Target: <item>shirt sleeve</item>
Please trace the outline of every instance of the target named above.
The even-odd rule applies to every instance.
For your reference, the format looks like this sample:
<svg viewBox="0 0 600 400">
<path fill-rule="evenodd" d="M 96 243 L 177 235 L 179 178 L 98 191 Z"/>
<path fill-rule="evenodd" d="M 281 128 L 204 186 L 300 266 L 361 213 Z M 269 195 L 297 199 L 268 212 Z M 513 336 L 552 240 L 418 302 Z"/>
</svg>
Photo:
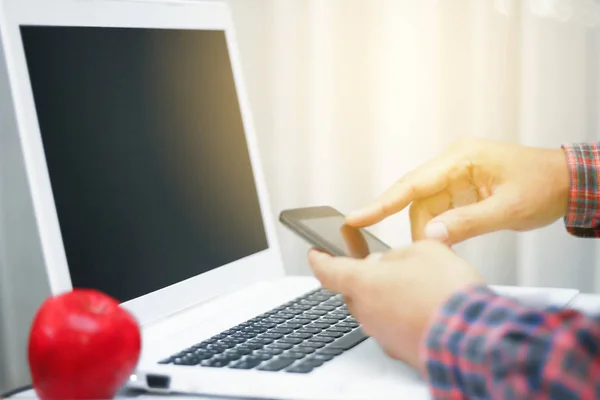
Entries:
<svg viewBox="0 0 600 400">
<path fill-rule="evenodd" d="M 440 400 L 486 399 L 571 400 L 600 399 L 600 318 L 587 316 L 575 310 L 552 308 L 541 310 L 529 308 L 512 299 L 497 295 L 485 286 L 478 286 L 456 294 L 446 302 L 432 322 L 421 346 L 421 355 L 424 362 L 432 398 Z"/>
<path fill-rule="evenodd" d="M 567 231 L 574 236 L 588 238 L 600 237 L 600 143 L 587 143 L 563 145 L 562 147 L 565 152 L 570 172 L 570 190 L 568 212 L 564 220 Z"/>
</svg>

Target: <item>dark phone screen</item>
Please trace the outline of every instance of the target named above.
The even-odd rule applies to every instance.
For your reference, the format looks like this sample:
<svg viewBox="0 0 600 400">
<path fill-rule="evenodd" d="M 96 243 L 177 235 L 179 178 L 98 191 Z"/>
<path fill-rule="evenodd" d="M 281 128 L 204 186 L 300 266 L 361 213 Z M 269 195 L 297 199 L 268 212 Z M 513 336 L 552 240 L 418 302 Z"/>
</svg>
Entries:
<svg viewBox="0 0 600 400">
<path fill-rule="evenodd" d="M 302 219 L 298 222 L 308 230 L 313 232 L 340 252 L 348 256 L 359 258 L 366 258 L 370 253 L 384 252 L 388 251 L 390 247 L 365 230 L 348 226 L 345 222 L 345 217 L 341 216 L 332 216 Z"/>
</svg>

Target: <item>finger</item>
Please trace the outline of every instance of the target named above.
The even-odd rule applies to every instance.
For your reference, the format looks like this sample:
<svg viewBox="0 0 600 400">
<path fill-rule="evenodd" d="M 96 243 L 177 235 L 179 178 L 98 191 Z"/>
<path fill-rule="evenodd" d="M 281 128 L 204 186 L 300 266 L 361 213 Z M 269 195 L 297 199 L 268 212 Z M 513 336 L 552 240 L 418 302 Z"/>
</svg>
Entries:
<svg viewBox="0 0 600 400">
<path fill-rule="evenodd" d="M 449 245 L 453 245 L 467 239 L 488 233 L 510 228 L 511 218 L 511 205 L 512 201 L 509 196 L 503 196 L 496 194 L 484 200 L 479 202 L 447 211 L 429 221 L 424 229 L 424 237 L 441 241 Z"/>
<path fill-rule="evenodd" d="M 411 246 L 407 246 L 407 247 L 391 250 L 382 255 L 379 260 L 382 261 L 396 261 L 405 257 L 410 251 Z"/>
<path fill-rule="evenodd" d="M 453 169 L 457 168 L 457 156 L 452 153 L 447 153 L 430 161 L 421 167 L 409 173 L 387 190 L 374 201 L 365 207 L 349 214 L 346 219 L 347 223 L 352 226 L 361 227 L 372 225 L 404 209 L 412 202 L 432 195 L 443 190 L 447 186 L 449 177 Z"/>
<path fill-rule="evenodd" d="M 355 308 L 354 301 L 351 297 L 347 296 L 344 296 L 344 302 L 348 311 L 350 315 L 356 318 L 356 312 Z"/>
<path fill-rule="evenodd" d="M 346 245 L 348 253 L 350 257 L 363 259 L 369 255 L 369 248 L 367 243 L 365 239 L 360 230 L 354 227 L 344 224 L 340 229 L 340 233 Z"/>
<path fill-rule="evenodd" d="M 382 259 L 383 257 L 383 253 L 375 252 L 374 253 L 370 253 L 366 258 L 368 260 L 374 262 L 376 262 Z"/>
<path fill-rule="evenodd" d="M 345 257 L 334 257 L 316 250 L 312 250 L 309 254 L 309 263 L 316 277 L 325 289 L 351 297 L 353 294 L 358 292 L 368 278 L 367 269 L 369 262 L 361 260 Z"/>
<path fill-rule="evenodd" d="M 452 208 L 451 197 L 447 191 L 443 191 L 435 195 L 425 199 L 413 202 L 411 205 L 409 214 L 411 229 L 411 235 L 413 242 L 424 239 L 426 238 L 425 233 L 425 228 L 432 219 Z M 432 231 L 427 238 L 431 239 L 443 241 L 446 239 L 445 234 Z"/>
</svg>

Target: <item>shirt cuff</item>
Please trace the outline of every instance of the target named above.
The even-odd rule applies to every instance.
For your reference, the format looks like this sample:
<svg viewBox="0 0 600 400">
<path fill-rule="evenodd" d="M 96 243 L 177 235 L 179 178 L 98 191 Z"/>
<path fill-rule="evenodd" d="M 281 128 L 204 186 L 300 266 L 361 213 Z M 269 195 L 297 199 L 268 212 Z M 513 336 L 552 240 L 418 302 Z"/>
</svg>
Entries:
<svg viewBox="0 0 600 400">
<path fill-rule="evenodd" d="M 579 236 L 596 236 L 594 231 L 600 224 L 600 204 L 599 200 L 600 190 L 600 151 L 598 143 L 578 143 L 561 146 L 566 155 L 570 176 L 570 190 L 567 214 L 564 219 L 566 229 L 572 234 Z"/>
</svg>

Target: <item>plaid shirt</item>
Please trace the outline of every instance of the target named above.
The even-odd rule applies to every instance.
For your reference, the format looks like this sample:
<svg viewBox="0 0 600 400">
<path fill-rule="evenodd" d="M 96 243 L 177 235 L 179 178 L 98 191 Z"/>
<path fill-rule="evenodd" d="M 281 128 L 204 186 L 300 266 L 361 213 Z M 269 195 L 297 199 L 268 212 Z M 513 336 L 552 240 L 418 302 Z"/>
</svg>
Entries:
<svg viewBox="0 0 600 400">
<path fill-rule="evenodd" d="M 579 400 L 600 399 L 600 316 L 591 317 L 574 310 L 554 308 L 539 310 L 524 306 L 516 300 L 496 295 L 486 286 L 476 286 L 456 294 L 446 302 L 432 322 L 421 347 L 432 397 L 439 400 L 488 399 Z M 571 234 L 581 237 L 600 237 L 600 143 L 564 145 L 571 174 L 571 188 L 568 214 L 565 219 L 566 228 Z"/>
</svg>

